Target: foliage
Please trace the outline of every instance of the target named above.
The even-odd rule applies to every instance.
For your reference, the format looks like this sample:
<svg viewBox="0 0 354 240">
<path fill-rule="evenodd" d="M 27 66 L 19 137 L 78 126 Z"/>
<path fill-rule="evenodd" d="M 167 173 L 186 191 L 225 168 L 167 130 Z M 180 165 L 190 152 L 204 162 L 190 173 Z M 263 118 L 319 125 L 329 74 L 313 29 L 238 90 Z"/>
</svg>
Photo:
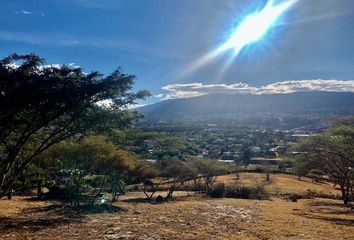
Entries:
<svg viewBox="0 0 354 240">
<path fill-rule="evenodd" d="M 208 195 L 211 197 L 216 198 L 220 198 L 224 197 L 225 193 L 225 184 L 223 183 L 218 183 L 216 184 L 215 184 L 209 192 Z"/>
<path fill-rule="evenodd" d="M 223 164 L 217 161 L 218 160 L 206 159 L 197 158 L 193 158 L 189 160 L 191 165 L 195 168 L 199 175 L 204 178 L 205 182 L 205 192 L 208 193 L 212 188 L 217 176 L 220 175 L 227 173 L 228 171 L 227 167 Z"/>
<path fill-rule="evenodd" d="M 160 172 L 156 165 L 150 162 L 149 162 L 141 160 L 136 162 L 136 166 L 133 172 L 133 173 L 137 178 L 138 179 L 138 183 L 142 183 L 142 190 L 145 195 L 150 201 L 154 195 L 159 188 L 158 182 L 157 182 L 156 178 L 159 176 Z"/>
<path fill-rule="evenodd" d="M 174 192 L 176 188 L 176 184 L 180 182 L 192 179 L 196 176 L 194 170 L 191 165 L 188 164 L 179 160 L 162 160 L 160 164 L 161 164 L 162 168 L 162 172 L 161 176 L 165 178 L 167 183 L 169 187 L 167 197 L 166 195 L 166 200 L 168 199 L 172 199 L 173 195 L 173 191 Z"/>
<path fill-rule="evenodd" d="M 255 186 L 248 187 L 236 183 L 225 188 L 225 197 L 234 198 L 254 199 L 265 200 L 270 198 L 270 195 L 266 190 L 263 184 L 258 184 L 257 182 Z"/>
<path fill-rule="evenodd" d="M 304 141 L 297 145 L 297 151 L 302 153 L 301 161 L 305 161 L 305 163 L 301 163 L 301 167 L 316 166 L 316 169 L 321 170 L 329 176 L 334 182 L 340 186 L 344 204 L 348 204 L 353 196 L 353 184 L 354 178 L 353 174 L 354 162 L 354 126 L 340 126 L 335 128 L 331 129 L 326 132 L 313 137 Z M 307 168 L 308 172 L 309 172 L 313 169 Z"/>
<path fill-rule="evenodd" d="M 182 136 L 171 136 L 158 132 L 138 130 L 136 129 L 129 129 L 127 130 L 115 130 L 109 133 L 109 136 L 112 141 L 123 149 L 134 152 L 142 157 L 146 158 L 150 158 L 159 160 L 164 159 L 182 159 L 186 156 L 192 155 L 193 156 L 198 154 L 199 150 L 195 145 L 190 143 Z"/>
<path fill-rule="evenodd" d="M 119 128 L 125 127 L 139 115 L 123 109 L 137 99 L 143 98 L 150 95 L 145 91 L 135 93 L 131 91 L 135 76 L 124 74 L 119 68 L 106 78 L 98 72 L 85 73 L 79 68 L 64 65 L 59 67 L 53 65 L 45 66 L 45 60 L 36 55 L 20 55 L 14 54 L 0 60 L 0 147 L 2 151 L 0 166 L 0 196 L 5 194 L 11 188 L 13 183 L 30 163 L 42 152 L 54 144 L 88 130 L 103 131 L 112 126 Z M 98 105 L 101 101 L 111 99 L 112 103 L 110 107 L 102 107 Z"/>
</svg>

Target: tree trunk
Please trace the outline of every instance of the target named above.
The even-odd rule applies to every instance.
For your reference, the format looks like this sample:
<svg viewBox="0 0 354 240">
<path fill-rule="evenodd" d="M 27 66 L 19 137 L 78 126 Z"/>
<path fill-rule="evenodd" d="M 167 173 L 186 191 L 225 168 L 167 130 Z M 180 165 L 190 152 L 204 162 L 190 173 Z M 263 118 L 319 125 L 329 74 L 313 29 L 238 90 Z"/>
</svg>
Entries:
<svg viewBox="0 0 354 240">
<path fill-rule="evenodd" d="M 196 193 L 198 189 L 197 188 L 197 179 L 193 179 L 194 185 L 194 189 L 195 193 Z"/>
<path fill-rule="evenodd" d="M 102 181 L 98 192 L 96 194 L 91 202 L 91 204 L 94 204 L 98 197 L 101 193 L 103 188 L 103 186 L 106 180 L 107 175 L 106 174 Z"/>
<path fill-rule="evenodd" d="M 341 191 L 342 195 L 342 198 L 344 205 L 348 205 L 348 199 L 349 201 L 347 194 L 346 194 L 347 192 L 345 188 L 344 184 L 340 184 Z"/>
<path fill-rule="evenodd" d="M 42 194 L 42 179 L 40 178 L 40 174 L 38 174 L 37 190 L 37 198 L 40 198 Z"/>
<path fill-rule="evenodd" d="M 165 199 L 167 200 L 170 199 L 172 200 L 173 197 L 173 193 L 176 185 L 174 182 L 170 187 L 169 191 Z"/>
</svg>

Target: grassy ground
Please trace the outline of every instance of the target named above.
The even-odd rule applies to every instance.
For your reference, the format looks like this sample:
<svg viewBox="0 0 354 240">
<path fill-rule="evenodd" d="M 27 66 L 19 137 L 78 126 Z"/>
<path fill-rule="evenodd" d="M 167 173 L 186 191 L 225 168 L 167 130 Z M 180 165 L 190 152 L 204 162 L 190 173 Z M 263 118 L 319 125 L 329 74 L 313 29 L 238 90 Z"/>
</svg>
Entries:
<svg viewBox="0 0 354 240">
<path fill-rule="evenodd" d="M 270 182 L 266 184 L 266 189 L 270 192 L 274 194 L 275 193 L 289 194 L 294 193 L 301 194 L 307 192 L 310 188 L 310 190 L 315 191 L 321 193 L 321 192 L 329 194 L 340 194 L 339 190 L 333 187 L 333 184 L 326 182 L 314 183 L 311 179 L 303 177 L 299 181 L 297 176 L 290 175 L 284 174 L 270 174 Z M 240 180 L 236 181 L 240 184 L 243 184 L 247 186 L 253 185 L 257 183 L 264 183 L 267 175 L 260 173 L 242 173 L 240 176 Z M 217 178 L 216 182 L 223 182 L 226 184 L 232 184 L 236 182 L 235 178 L 236 178 L 235 174 L 230 174 L 232 175 L 221 176 Z"/>
<path fill-rule="evenodd" d="M 64 209 L 54 202 L 44 201 L 34 201 L 29 198 L 17 197 L 11 201 L 5 200 L 0 200 L 0 239 L 337 239 L 354 239 L 354 215 L 349 208 L 343 206 L 341 201 L 325 199 L 302 199 L 295 203 L 279 197 L 274 197 L 267 201 L 235 199 L 212 199 L 199 195 L 192 194 L 188 197 L 186 192 L 178 192 L 174 201 L 161 204 L 151 204 L 143 200 L 143 194 L 139 192 L 133 192 L 124 196 L 116 203 L 114 208 L 100 209 L 93 211 L 86 209 L 78 213 L 69 208 Z M 299 181 L 288 176 L 279 175 L 273 177 L 273 181 L 278 182 L 280 187 L 288 181 Z M 297 189 L 301 191 L 310 187 L 319 187 L 309 181 L 306 186 L 299 187 L 294 183 L 294 189 L 286 185 L 285 191 Z M 330 185 L 319 185 L 322 190 L 334 190 Z M 234 176 L 223 176 L 218 179 L 226 182 Z M 260 176 L 251 174 L 243 179 Z"/>
</svg>

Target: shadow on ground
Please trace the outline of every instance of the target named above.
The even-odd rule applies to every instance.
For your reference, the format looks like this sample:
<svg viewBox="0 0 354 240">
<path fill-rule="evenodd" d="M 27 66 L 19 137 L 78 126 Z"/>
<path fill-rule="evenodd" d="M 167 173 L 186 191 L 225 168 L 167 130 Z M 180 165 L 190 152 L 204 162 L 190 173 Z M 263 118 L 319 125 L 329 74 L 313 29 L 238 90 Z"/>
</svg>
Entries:
<svg viewBox="0 0 354 240">
<path fill-rule="evenodd" d="M 354 226 L 354 213 L 351 209 L 350 206 L 345 206 L 345 205 L 338 202 L 328 201 L 316 201 L 308 204 L 308 206 L 311 208 L 304 212 L 298 214 L 302 216 L 308 218 L 321 220 L 333 223 L 333 224 L 349 226 Z"/>
<path fill-rule="evenodd" d="M 88 215 L 92 214 L 109 213 L 116 213 L 128 211 L 125 209 L 120 207 L 107 204 L 97 205 L 84 205 L 77 207 L 66 206 L 58 204 L 53 204 L 53 205 L 37 207 L 25 209 L 15 216 L 11 217 L 4 217 L 0 216 L 0 231 L 6 232 L 8 230 L 24 231 L 29 230 L 27 231 L 35 232 L 44 228 L 55 228 L 61 225 L 66 225 L 74 223 L 78 223 L 82 222 L 84 218 Z"/>
</svg>

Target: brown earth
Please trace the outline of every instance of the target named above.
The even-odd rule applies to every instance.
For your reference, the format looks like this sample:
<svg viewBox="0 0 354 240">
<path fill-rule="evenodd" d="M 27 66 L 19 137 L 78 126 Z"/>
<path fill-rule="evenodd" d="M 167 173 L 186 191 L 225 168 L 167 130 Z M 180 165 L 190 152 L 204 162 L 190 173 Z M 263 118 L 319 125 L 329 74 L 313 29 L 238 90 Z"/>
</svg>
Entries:
<svg viewBox="0 0 354 240">
<path fill-rule="evenodd" d="M 44 201 L 35 201 L 28 197 L 16 197 L 12 200 L 0 200 L 0 239 L 152 239 L 308 239 L 354 239 L 354 213 L 339 200 L 321 199 L 302 199 L 297 202 L 292 202 L 279 197 L 274 197 L 270 200 L 219 199 L 212 199 L 199 195 L 192 194 L 188 197 L 186 192 L 178 192 L 174 201 L 161 204 L 152 204 L 142 200 L 143 194 L 139 192 L 132 192 L 123 197 L 115 205 L 115 212 L 107 212 L 95 213 L 91 211 L 86 211 L 79 214 L 54 202 Z M 284 182 L 287 177 L 279 175 L 280 183 Z M 229 176 L 222 176 L 220 180 L 226 181 Z M 292 190 L 291 184 L 285 189 Z M 290 182 L 297 180 L 290 177 Z M 314 187 L 309 180 L 308 185 Z"/>
</svg>

